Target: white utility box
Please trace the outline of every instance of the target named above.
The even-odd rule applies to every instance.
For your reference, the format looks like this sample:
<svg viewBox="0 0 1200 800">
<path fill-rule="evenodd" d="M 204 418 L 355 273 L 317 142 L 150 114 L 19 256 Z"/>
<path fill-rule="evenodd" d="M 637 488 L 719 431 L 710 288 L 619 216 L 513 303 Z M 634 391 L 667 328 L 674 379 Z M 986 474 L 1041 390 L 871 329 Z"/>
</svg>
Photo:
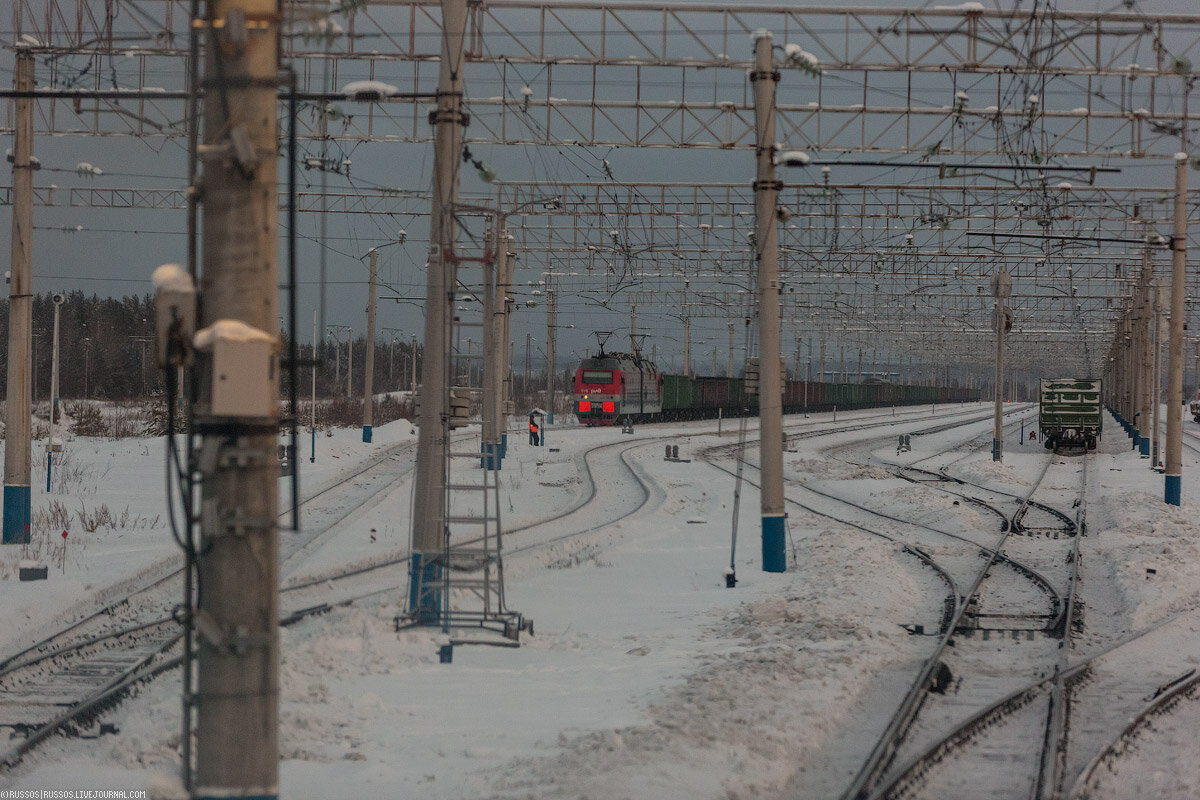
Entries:
<svg viewBox="0 0 1200 800">
<path fill-rule="evenodd" d="M 196 332 L 194 343 L 197 351 L 211 353 L 211 393 L 208 415 L 247 418 L 261 418 L 278 416 L 278 338 L 237 320 L 218 320 L 208 327 Z"/>
</svg>

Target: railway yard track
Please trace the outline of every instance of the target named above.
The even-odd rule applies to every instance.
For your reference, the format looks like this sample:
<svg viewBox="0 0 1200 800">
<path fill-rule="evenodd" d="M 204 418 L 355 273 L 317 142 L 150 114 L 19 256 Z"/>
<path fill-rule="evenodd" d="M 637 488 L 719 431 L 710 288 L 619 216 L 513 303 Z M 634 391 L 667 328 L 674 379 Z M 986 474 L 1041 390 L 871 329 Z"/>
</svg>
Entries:
<svg viewBox="0 0 1200 800">
<path fill-rule="evenodd" d="M 924 578 L 929 603 L 913 612 L 910 633 L 929 642 L 920 661 L 908 664 L 909 680 L 886 721 L 879 718 L 871 747 L 847 757 L 856 767 L 838 793 L 845 800 L 954 797 L 1055 799 L 1112 797 L 1113 777 L 1130 758 L 1153 759 L 1152 740 L 1166 729 L 1184 731 L 1200 716 L 1200 672 L 1172 655 L 1171 625 L 1187 623 L 1184 613 L 1084 655 L 1073 646 L 1073 636 L 1084 627 L 1084 604 L 1079 592 L 1081 540 L 1087 531 L 1088 456 L 1065 457 L 1044 453 L 1043 470 L 1028 486 L 1001 484 L 962 473 L 964 459 L 990 444 L 990 429 L 937 454 L 886 464 L 896 480 L 971 508 L 986 525 L 958 526 L 950 516 L 931 522 L 838 494 L 836 483 L 786 477 L 787 504 L 891 542 Z M 171 610 L 179 591 L 178 571 L 168 571 L 134 587 L 128 594 L 0 662 L 0 723 L 14 740 L 0 758 L 0 771 L 10 769 L 40 743 L 57 734 L 90 737 L 116 733 L 101 718 L 128 690 L 179 664 L 180 627 Z M 633 454 L 680 438 L 676 435 L 646 435 L 594 445 L 573 456 L 580 487 L 568 505 L 505 530 L 507 559 L 544 551 L 569 560 L 587 549 L 588 537 L 642 512 L 664 495 Z M 328 502 L 307 531 L 284 536 L 280 561 L 293 574 L 348 515 L 380 502 L 397 477 L 409 470 L 412 458 L 396 447 L 345 480 L 316 491 L 304 504 Z M 395 589 L 408 555 L 402 556 L 291 582 L 284 587 L 284 624 Z M 967 409 L 949 418 L 857 419 L 837 425 L 789 424 L 788 440 L 851 434 L 856 442 L 837 441 L 824 450 L 845 458 L 891 439 L 896 421 L 903 421 L 917 436 L 976 424 L 991 418 Z M 724 441 L 701 451 L 703 460 L 721 471 L 736 445 Z M 1015 429 L 1026 409 L 1015 409 L 1007 426 Z"/>
<path fill-rule="evenodd" d="M 1086 623 L 1080 585 L 1081 540 L 1087 530 L 1088 456 L 1064 457 L 1047 454 L 1040 476 L 1022 491 L 955 475 L 955 467 L 971 455 L 951 455 L 952 450 L 916 461 L 892 464 L 896 476 L 965 500 L 995 520 L 990 543 L 860 504 L 819 486 L 787 478 L 787 503 L 899 544 L 913 564 L 932 569 L 946 592 L 940 604 L 930 604 L 917 631 L 936 640 L 927 658 L 913 670 L 910 687 L 840 796 L 847 800 L 894 798 L 1028 798 L 1032 800 L 1118 798 L 1130 788 L 1115 778 L 1131 760 L 1138 774 L 1171 775 L 1173 768 L 1152 743 L 1186 741 L 1200 713 L 1200 675 L 1190 661 L 1171 651 L 1172 629 L 1190 624 L 1185 611 L 1090 653 L 1079 652 L 1072 643 Z M 928 542 L 931 533 L 977 548 L 975 573 L 943 543 Z M 967 445 L 969 452 L 990 446 L 990 430 Z M 826 447 L 826 452 L 862 451 L 861 443 Z M 708 453 L 729 455 L 729 446 L 718 446 Z"/>
<path fill-rule="evenodd" d="M 137 684 L 179 664 L 182 629 L 175 610 L 182 591 L 182 566 L 166 565 L 125 594 L 0 661 L 0 729 L 10 730 L 10 738 L 18 740 L 0 755 L 0 768 L 9 768 L 33 748 L 57 732 L 75 735 L 100 735 L 111 732 L 98 722 L 100 713 Z M 388 449 L 363 463 L 347 477 L 316 490 L 302 501 L 301 509 L 319 508 L 307 529 L 281 537 L 281 561 L 285 571 L 329 536 L 346 517 L 376 502 L 398 476 L 411 469 L 410 444 Z M 293 608 L 284 617 L 289 624 L 322 608 Z"/>
<path fill-rule="evenodd" d="M 180 664 L 181 627 L 171 610 L 179 595 L 181 570 L 174 568 L 79 620 L 0 661 L 0 728 L 6 728 L 17 742 L 0 754 L 0 770 L 11 768 L 39 744 L 55 734 L 98 736 L 114 732 L 99 721 L 101 713 L 136 685 Z M 508 534 L 526 533 L 533 540 L 507 548 L 506 557 L 537 551 L 600 530 L 640 511 L 653 498 L 653 486 L 627 458 L 632 450 L 653 445 L 668 437 L 642 437 L 637 440 L 602 444 L 580 453 L 576 460 L 585 488 L 571 505 L 543 518 L 509 529 Z M 318 506 L 318 499 L 327 500 L 309 519 L 310 528 L 286 535 L 281 542 L 281 562 L 285 572 L 301 567 L 306 556 L 317 550 L 346 518 L 378 503 L 412 464 L 405 447 L 394 448 L 375 458 L 343 480 L 324 487 L 307 498 L 301 506 Z M 367 566 L 346 569 L 283 586 L 282 624 L 289 625 L 332 608 L 396 590 L 398 568 L 409 561 L 406 555 Z M 595 481 L 589 462 L 613 453 L 622 468 L 620 480 Z"/>
</svg>

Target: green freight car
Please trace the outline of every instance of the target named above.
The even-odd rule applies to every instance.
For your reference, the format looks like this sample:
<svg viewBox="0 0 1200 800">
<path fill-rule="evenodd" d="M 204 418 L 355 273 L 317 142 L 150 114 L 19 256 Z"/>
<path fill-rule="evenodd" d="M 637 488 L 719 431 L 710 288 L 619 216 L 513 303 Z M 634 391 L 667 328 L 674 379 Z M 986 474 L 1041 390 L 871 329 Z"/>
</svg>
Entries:
<svg viewBox="0 0 1200 800">
<path fill-rule="evenodd" d="M 1101 381 L 1097 379 L 1041 379 L 1040 386 L 1039 427 L 1046 448 L 1057 450 L 1061 448 L 1083 448 L 1093 450 L 1101 433 L 1102 425 Z"/>
</svg>

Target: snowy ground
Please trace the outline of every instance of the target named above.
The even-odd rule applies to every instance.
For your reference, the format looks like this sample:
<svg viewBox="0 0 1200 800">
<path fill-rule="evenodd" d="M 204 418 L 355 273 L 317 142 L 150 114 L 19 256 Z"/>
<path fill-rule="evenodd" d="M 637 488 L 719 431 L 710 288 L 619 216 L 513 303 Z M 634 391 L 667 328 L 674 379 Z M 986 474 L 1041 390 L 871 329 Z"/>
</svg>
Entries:
<svg viewBox="0 0 1200 800">
<path fill-rule="evenodd" d="M 719 439 L 713 423 L 640 427 L 632 438 L 669 436 L 690 464 L 665 462 L 660 437 L 631 451 L 635 468 L 653 483 L 650 502 L 634 517 L 548 549 L 516 555 L 506 561 L 509 606 L 536 622 L 519 649 L 457 646 L 452 664 L 439 664 L 437 650 L 446 637 L 435 629 L 394 633 L 392 619 L 403 606 L 405 571 L 394 569 L 396 591 L 301 623 L 283 632 L 280 795 L 291 800 L 361 797 L 486 798 L 726 798 L 836 795 L 856 753 L 868 747 L 928 643 L 901 628 L 935 599 L 939 588 L 891 543 L 805 511 L 791 511 L 789 572 L 775 575 L 760 571 L 758 492 L 748 488 L 741 497 L 736 589 L 726 589 L 722 573 L 730 559 L 734 478 L 699 460 L 703 447 L 732 441 L 728 420 Z M 162 440 L 117 441 L 71 440 L 62 469 L 78 476 L 53 496 L 34 486 L 34 507 L 48 513 L 36 531 L 52 577 L 43 583 L 19 583 L 14 576 L 21 553 L 0 551 L 0 655 L 8 654 L 177 554 L 165 521 Z M 1200 619 L 1200 560 L 1195 534 L 1200 461 L 1185 448 L 1183 508 L 1162 505 L 1162 478 L 1133 452 L 1112 420 L 1094 463 L 1083 557 L 1090 643 L 1111 640 L 1175 614 Z M 121 733 L 96 739 L 56 741 L 0 781 L 0 789 L 140 789 L 168 785 L 178 766 L 179 677 L 170 674 L 105 716 Z M 899 411 L 893 428 L 795 440 L 784 460 L 789 476 L 910 518 L 959 514 L 958 524 L 995 524 L 977 511 L 940 505 L 932 490 L 900 490 L 885 465 L 896 461 L 895 433 L 927 426 L 934 417 L 928 408 Z M 587 430 L 561 424 L 549 428 L 550 448 L 531 448 L 514 432 L 502 475 L 501 501 L 506 529 L 570 507 L 582 489 L 577 455 L 598 443 L 622 440 L 621 430 Z M 388 494 L 348 517 L 293 575 L 300 579 L 406 550 L 411 484 L 406 477 Z M 327 485 L 369 456 L 415 440 L 408 422 L 376 427 L 374 444 L 364 446 L 356 429 L 318 437 L 315 464 L 304 439 L 301 482 L 306 492 Z M 992 464 L 988 448 L 954 466 L 964 475 L 1014 485 L 1032 482 L 1045 451 L 1034 444 L 1018 445 L 1013 427 L 1004 465 Z M 957 441 L 990 439 L 990 418 L 966 429 L 913 437 L 910 461 Z M 1175 777 L 1162 797 L 1193 797 L 1200 791 L 1195 777 Z M 623 481 L 610 458 L 595 479 L 612 490 Z M 827 414 L 786 421 L 798 431 L 828 424 Z M 103 505 L 111 521 L 87 531 Z M 887 413 L 839 413 L 839 422 Z M 856 440 L 871 441 L 857 449 L 825 449 Z M 70 517 L 65 556 L 59 528 Z M 1183 628 L 1200 643 L 1195 621 Z M 964 410 L 946 406 L 936 417 Z"/>
</svg>

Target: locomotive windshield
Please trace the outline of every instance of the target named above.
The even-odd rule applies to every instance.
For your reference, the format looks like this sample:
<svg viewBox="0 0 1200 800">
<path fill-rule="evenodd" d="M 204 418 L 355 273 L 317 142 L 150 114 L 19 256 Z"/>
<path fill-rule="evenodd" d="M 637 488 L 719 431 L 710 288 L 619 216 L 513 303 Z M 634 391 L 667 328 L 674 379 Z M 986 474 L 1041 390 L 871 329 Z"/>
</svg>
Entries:
<svg viewBox="0 0 1200 800">
<path fill-rule="evenodd" d="M 600 384 L 607 385 L 613 382 L 613 370 L 596 370 L 584 369 L 581 375 L 581 382 L 585 384 Z"/>
</svg>

